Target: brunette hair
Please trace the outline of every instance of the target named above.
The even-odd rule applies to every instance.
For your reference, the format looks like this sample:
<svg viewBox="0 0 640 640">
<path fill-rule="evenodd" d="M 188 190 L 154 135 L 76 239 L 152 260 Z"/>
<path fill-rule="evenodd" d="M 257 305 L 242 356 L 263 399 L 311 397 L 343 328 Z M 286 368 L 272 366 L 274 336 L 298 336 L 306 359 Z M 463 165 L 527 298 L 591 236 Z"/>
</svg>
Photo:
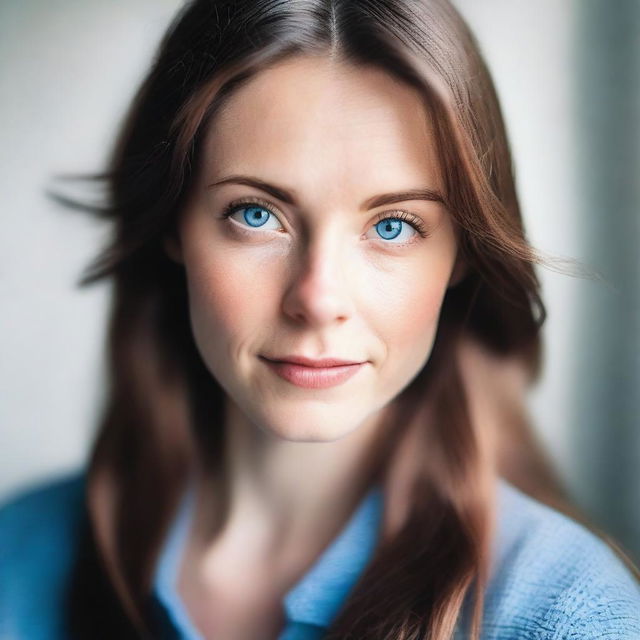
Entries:
<svg viewBox="0 0 640 640">
<path fill-rule="evenodd" d="M 108 245 L 82 275 L 83 286 L 108 277 L 114 282 L 108 346 L 109 387 L 98 436 L 89 462 L 87 498 L 91 537 L 97 560 L 85 565 L 85 579 L 76 582 L 77 594 L 87 588 L 86 566 L 99 575 L 122 613 L 116 635 L 103 597 L 91 603 L 91 616 L 111 628 L 108 637 L 144 636 L 149 633 L 148 599 L 156 557 L 194 459 L 203 459 L 215 478 L 222 466 L 224 392 L 202 362 L 190 330 L 184 269 L 165 253 L 164 240 L 173 233 L 198 171 L 203 138 L 209 122 L 233 91 L 269 65 L 294 55 L 322 55 L 349 64 L 379 67 L 418 90 L 433 121 L 444 178 L 446 207 L 460 230 L 460 254 L 468 270 L 463 280 L 446 292 L 433 349 L 427 364 L 393 402 L 385 418 L 393 425 L 371 456 L 370 480 L 390 481 L 390 469 L 408 425 L 418 425 L 417 461 L 408 483 L 409 508 L 395 530 L 381 539 L 372 559 L 328 631 L 327 638 L 450 639 L 467 598 L 472 595 L 471 638 L 479 637 L 492 531 L 495 454 L 480 424 L 472 419 L 456 353 L 464 341 L 472 340 L 499 361 L 516 360 L 535 378 L 540 364 L 540 328 L 546 315 L 533 265 L 541 260 L 525 239 L 504 124 L 494 87 L 473 36 L 456 10 L 445 0 L 195 0 L 181 9 L 163 40 L 155 60 L 130 109 L 105 173 L 100 176 L 108 186 L 107 205 L 88 209 L 113 222 L 113 235 Z M 540 452 L 521 449 L 532 473 L 522 483 L 546 482 L 551 497 L 558 487 Z M 523 438 L 529 438 L 528 425 L 522 425 Z"/>
</svg>

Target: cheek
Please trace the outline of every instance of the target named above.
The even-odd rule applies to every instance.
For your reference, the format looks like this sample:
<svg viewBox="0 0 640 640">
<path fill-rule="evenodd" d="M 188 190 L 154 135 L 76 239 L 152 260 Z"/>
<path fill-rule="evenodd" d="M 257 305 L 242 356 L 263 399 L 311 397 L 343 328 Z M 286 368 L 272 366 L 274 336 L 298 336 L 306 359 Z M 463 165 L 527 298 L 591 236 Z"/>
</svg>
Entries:
<svg viewBox="0 0 640 640">
<path fill-rule="evenodd" d="M 251 338 L 258 331 L 274 297 L 270 292 L 268 283 L 274 283 L 273 263 L 271 267 L 255 252 L 241 256 L 236 255 L 237 251 L 218 248 L 214 252 L 196 247 L 185 259 L 189 294 L 190 313 L 194 336 L 203 354 L 230 355 L 229 350 Z M 264 276 L 269 267 L 271 271 L 268 279 Z"/>
<path fill-rule="evenodd" d="M 376 292 L 370 303 L 375 311 L 381 334 L 387 336 L 394 345 L 408 347 L 420 340 L 420 336 L 432 334 L 435 328 L 448 281 L 450 270 L 447 265 L 433 264 L 421 259 L 418 265 L 407 264 L 405 268 L 384 274 L 378 274 Z"/>
<path fill-rule="evenodd" d="M 370 317 L 375 319 L 374 329 L 385 347 L 386 354 L 383 365 L 387 375 L 383 376 L 386 385 L 393 380 L 397 381 L 403 386 L 423 367 L 430 355 L 438 325 L 439 316 L 448 283 L 453 261 L 447 252 L 446 259 L 435 259 L 434 255 L 426 254 L 418 255 L 415 260 L 407 260 L 401 268 L 378 274 L 376 292 L 369 300 Z"/>
<path fill-rule="evenodd" d="M 437 282 L 429 282 L 426 278 L 421 282 L 404 282 L 392 287 L 385 300 L 384 313 L 380 319 L 382 330 L 389 348 L 403 351 L 417 352 L 419 346 L 424 348 L 429 344 L 435 330 L 444 293 L 443 287 Z"/>
</svg>

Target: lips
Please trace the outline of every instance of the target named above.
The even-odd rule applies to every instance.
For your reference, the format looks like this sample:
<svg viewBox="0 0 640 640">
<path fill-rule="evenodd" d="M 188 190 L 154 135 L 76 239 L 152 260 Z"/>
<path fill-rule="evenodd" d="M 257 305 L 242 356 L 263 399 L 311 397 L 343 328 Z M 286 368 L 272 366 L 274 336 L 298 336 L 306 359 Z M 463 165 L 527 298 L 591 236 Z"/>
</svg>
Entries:
<svg viewBox="0 0 640 640">
<path fill-rule="evenodd" d="M 285 362 L 307 366 L 307 367 L 322 368 L 338 366 L 359 364 L 363 362 L 362 360 L 349 360 L 329 357 L 320 359 L 312 359 L 304 356 L 286 355 L 287 356 L 275 357 L 268 357 L 267 359 L 274 362 Z"/>
<path fill-rule="evenodd" d="M 311 360 L 307 358 L 295 357 L 296 362 L 289 361 L 274 361 L 261 356 L 261 360 L 267 365 L 269 369 L 283 379 L 299 387 L 317 389 L 328 388 L 342 384 L 352 377 L 365 366 L 366 362 L 354 362 L 330 358 L 319 360 Z M 301 364 L 300 361 L 311 364 Z"/>
</svg>

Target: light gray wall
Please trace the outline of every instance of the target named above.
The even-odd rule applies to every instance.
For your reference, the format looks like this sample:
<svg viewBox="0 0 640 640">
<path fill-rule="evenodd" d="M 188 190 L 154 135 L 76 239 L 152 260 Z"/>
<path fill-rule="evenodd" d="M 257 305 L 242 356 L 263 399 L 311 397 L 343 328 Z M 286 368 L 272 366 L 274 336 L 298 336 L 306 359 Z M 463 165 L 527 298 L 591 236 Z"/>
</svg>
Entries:
<svg viewBox="0 0 640 640">
<path fill-rule="evenodd" d="M 598 0 L 582 0 L 577 7 L 575 48 L 575 126 L 579 134 L 574 155 L 579 173 L 578 191 L 582 223 L 578 230 L 582 255 L 595 265 L 606 283 L 582 282 L 577 304 L 581 321 L 574 334 L 575 366 L 579 382 L 571 389 L 574 409 L 573 436 L 575 456 L 581 462 L 575 479 L 576 495 L 603 522 L 620 535 L 622 541 L 640 562 L 640 250 L 640 11 L 638 0 L 619 0 L 612 11 L 611 6 Z"/>
<path fill-rule="evenodd" d="M 61 209 L 45 197 L 45 189 L 67 187 L 52 178 L 59 173 L 83 173 L 101 170 L 115 130 L 135 88 L 146 68 L 161 34 L 180 3 L 176 0 L 58 0 L 10 0 L 0 3 L 0 191 L 2 195 L 0 257 L 0 497 L 20 485 L 78 466 L 85 458 L 102 395 L 102 359 L 108 289 L 104 284 L 81 290 L 75 286 L 80 273 L 101 245 L 106 229 L 84 214 Z"/>
</svg>

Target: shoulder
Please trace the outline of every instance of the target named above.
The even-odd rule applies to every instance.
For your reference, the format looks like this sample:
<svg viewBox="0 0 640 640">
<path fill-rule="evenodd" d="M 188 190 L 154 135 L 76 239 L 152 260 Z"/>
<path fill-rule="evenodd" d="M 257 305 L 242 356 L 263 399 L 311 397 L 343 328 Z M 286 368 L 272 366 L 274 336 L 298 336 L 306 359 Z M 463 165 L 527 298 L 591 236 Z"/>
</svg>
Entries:
<svg viewBox="0 0 640 640">
<path fill-rule="evenodd" d="M 26 488 L 0 504 L 0 637 L 58 638 L 55 632 L 63 606 L 63 595 L 71 570 L 79 527 L 84 515 L 84 474 L 79 471 Z"/>
<path fill-rule="evenodd" d="M 84 473 L 76 472 L 32 486 L 15 494 L 0 504 L 0 540 L 2 551 L 2 565 L 5 570 L 7 565 L 22 564 L 29 561 L 33 554 L 44 555 L 50 550 L 63 548 L 67 539 L 81 515 L 84 502 Z M 30 552 L 25 556 L 24 551 Z"/>
<path fill-rule="evenodd" d="M 615 638 L 619 640 L 640 639 L 640 585 L 631 572 L 605 542 L 581 524 L 550 507 L 537 501 L 505 481 L 500 479 L 498 487 L 498 511 L 492 570 L 486 594 L 484 637 L 494 639 L 534 638 L 538 640 L 559 640 L 567 638 Z"/>
</svg>

